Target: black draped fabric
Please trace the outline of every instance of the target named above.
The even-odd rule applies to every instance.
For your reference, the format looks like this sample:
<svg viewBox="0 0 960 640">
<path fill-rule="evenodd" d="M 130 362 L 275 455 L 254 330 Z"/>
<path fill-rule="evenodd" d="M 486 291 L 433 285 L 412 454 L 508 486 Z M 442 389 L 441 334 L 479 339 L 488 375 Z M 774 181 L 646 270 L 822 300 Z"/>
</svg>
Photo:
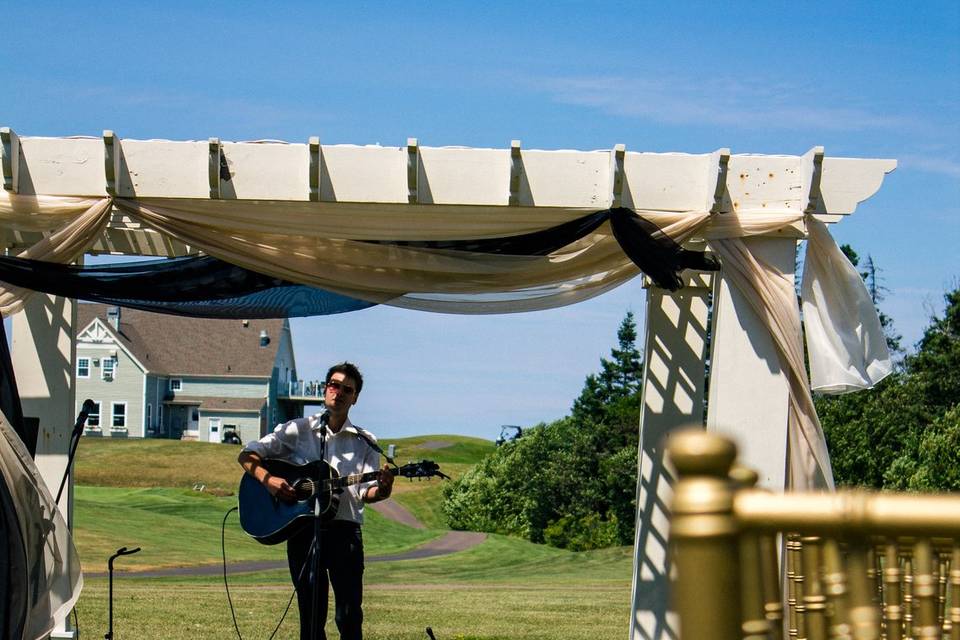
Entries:
<svg viewBox="0 0 960 640">
<path fill-rule="evenodd" d="M 720 268 L 719 260 L 705 253 L 685 249 L 659 230 L 657 226 L 628 208 L 618 207 L 593 213 L 546 230 L 511 237 L 476 240 L 414 241 L 395 242 L 385 241 L 370 241 L 383 244 L 510 255 L 543 256 L 561 248 L 596 230 L 604 221 L 610 221 L 615 238 L 631 261 L 659 287 L 674 291 L 682 287 L 679 272 L 685 269 L 716 271 Z"/>
<path fill-rule="evenodd" d="M 0 410 L 14 430 L 24 443 L 34 443 L 34 447 L 29 447 L 31 455 L 35 455 L 35 444 L 37 440 L 37 434 L 38 426 L 34 422 L 31 428 L 33 432 L 28 432 L 28 428 L 24 421 L 21 402 L 17 387 L 14 369 L 3 323 L 0 321 Z"/>
<path fill-rule="evenodd" d="M 664 234 L 655 234 L 659 230 L 656 225 L 639 216 L 632 210 L 620 207 L 609 210 L 611 224 L 615 237 L 628 257 L 659 287 L 673 291 L 681 289 L 680 271 L 687 269 L 710 271 L 719 271 L 721 262 L 714 256 L 696 251 L 685 249 Z"/>
<path fill-rule="evenodd" d="M 0 640 L 21 640 L 26 617 L 26 602 L 24 589 L 26 585 L 25 553 L 17 511 L 4 475 L 0 472 Z M 0 419 L 8 422 L 23 442 L 36 442 L 37 433 L 29 434 L 25 430 L 20 399 L 18 392 L 3 322 L 0 322 Z M 6 446 L 5 441 L 0 436 L 0 446 Z"/>
<path fill-rule="evenodd" d="M 378 244 L 452 250 L 501 255 L 544 256 L 582 238 L 596 229 L 609 218 L 609 211 L 605 210 L 591 214 L 545 230 L 514 236 L 500 238 L 432 241 L 366 241 L 373 244 Z"/>
<path fill-rule="evenodd" d="M 0 280 L 20 287 L 55 295 L 156 312 L 195 317 L 255 319 L 259 318 L 300 317 L 348 312 L 370 307 L 375 304 L 312 287 L 300 285 L 245 269 L 210 256 L 196 256 L 99 266 L 84 267 L 0 256 Z"/>
<path fill-rule="evenodd" d="M 21 640 L 27 615 L 27 574 L 25 562 L 26 553 L 16 509 L 10 490 L 2 474 L 0 474 L 0 640 Z"/>
</svg>

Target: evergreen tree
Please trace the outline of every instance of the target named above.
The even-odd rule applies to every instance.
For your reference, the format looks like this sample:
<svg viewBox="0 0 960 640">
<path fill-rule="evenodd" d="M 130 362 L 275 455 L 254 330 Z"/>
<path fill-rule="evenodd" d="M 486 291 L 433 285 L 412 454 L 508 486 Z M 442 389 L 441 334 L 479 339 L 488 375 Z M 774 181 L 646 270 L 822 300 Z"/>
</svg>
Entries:
<svg viewBox="0 0 960 640">
<path fill-rule="evenodd" d="M 618 346 L 612 349 L 610 359 L 602 358 L 600 374 L 588 374 L 580 395 L 573 404 L 571 415 L 574 423 L 594 424 L 594 434 L 599 450 L 609 452 L 625 446 L 637 446 L 640 411 L 640 394 L 642 386 L 643 368 L 642 356 L 636 345 L 637 329 L 633 313 L 628 310 L 617 331 Z"/>
</svg>

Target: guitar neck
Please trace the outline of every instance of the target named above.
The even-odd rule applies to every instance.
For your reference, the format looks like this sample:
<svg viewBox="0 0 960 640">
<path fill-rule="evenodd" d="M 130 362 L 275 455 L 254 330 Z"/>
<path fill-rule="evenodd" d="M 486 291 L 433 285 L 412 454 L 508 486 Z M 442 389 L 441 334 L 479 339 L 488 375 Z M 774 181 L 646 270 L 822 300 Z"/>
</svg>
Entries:
<svg viewBox="0 0 960 640">
<path fill-rule="evenodd" d="M 380 471 L 373 471 L 362 474 L 357 474 L 349 475 L 333 479 L 328 481 L 330 489 L 335 489 L 371 481 L 376 479 Z M 388 472 L 395 476 L 399 473 L 397 469 L 388 469 Z"/>
</svg>

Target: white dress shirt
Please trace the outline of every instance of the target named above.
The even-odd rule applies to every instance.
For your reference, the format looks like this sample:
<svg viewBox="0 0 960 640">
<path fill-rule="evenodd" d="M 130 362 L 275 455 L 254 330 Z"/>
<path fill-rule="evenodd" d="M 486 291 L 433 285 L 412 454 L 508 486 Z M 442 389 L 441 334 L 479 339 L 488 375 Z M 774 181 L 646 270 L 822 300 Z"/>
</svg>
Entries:
<svg viewBox="0 0 960 640">
<path fill-rule="evenodd" d="M 359 435 L 357 429 L 348 418 L 337 433 L 330 432 L 329 428 L 321 429 L 320 413 L 308 417 L 295 419 L 278 425 L 273 432 L 256 441 L 252 441 L 246 445 L 245 450 L 254 453 L 264 459 L 280 459 L 297 465 L 319 460 L 321 456 L 321 432 L 325 433 L 325 461 L 341 476 L 365 473 L 378 470 L 380 466 L 380 455 Z M 335 519 L 363 524 L 363 497 L 368 489 L 375 485 L 375 481 L 347 486 L 340 496 L 340 502 Z M 365 432 L 367 436 L 376 441 L 372 434 Z"/>
</svg>

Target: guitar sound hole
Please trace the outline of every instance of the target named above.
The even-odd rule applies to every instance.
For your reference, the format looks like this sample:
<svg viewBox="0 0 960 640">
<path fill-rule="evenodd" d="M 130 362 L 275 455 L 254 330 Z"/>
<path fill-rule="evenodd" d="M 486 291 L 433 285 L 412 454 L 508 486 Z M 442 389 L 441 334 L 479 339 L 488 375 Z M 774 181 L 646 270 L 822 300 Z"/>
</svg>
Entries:
<svg viewBox="0 0 960 640">
<path fill-rule="evenodd" d="M 299 480 L 293 484 L 297 501 L 303 501 L 309 499 L 312 495 L 312 482 L 308 480 Z"/>
</svg>

